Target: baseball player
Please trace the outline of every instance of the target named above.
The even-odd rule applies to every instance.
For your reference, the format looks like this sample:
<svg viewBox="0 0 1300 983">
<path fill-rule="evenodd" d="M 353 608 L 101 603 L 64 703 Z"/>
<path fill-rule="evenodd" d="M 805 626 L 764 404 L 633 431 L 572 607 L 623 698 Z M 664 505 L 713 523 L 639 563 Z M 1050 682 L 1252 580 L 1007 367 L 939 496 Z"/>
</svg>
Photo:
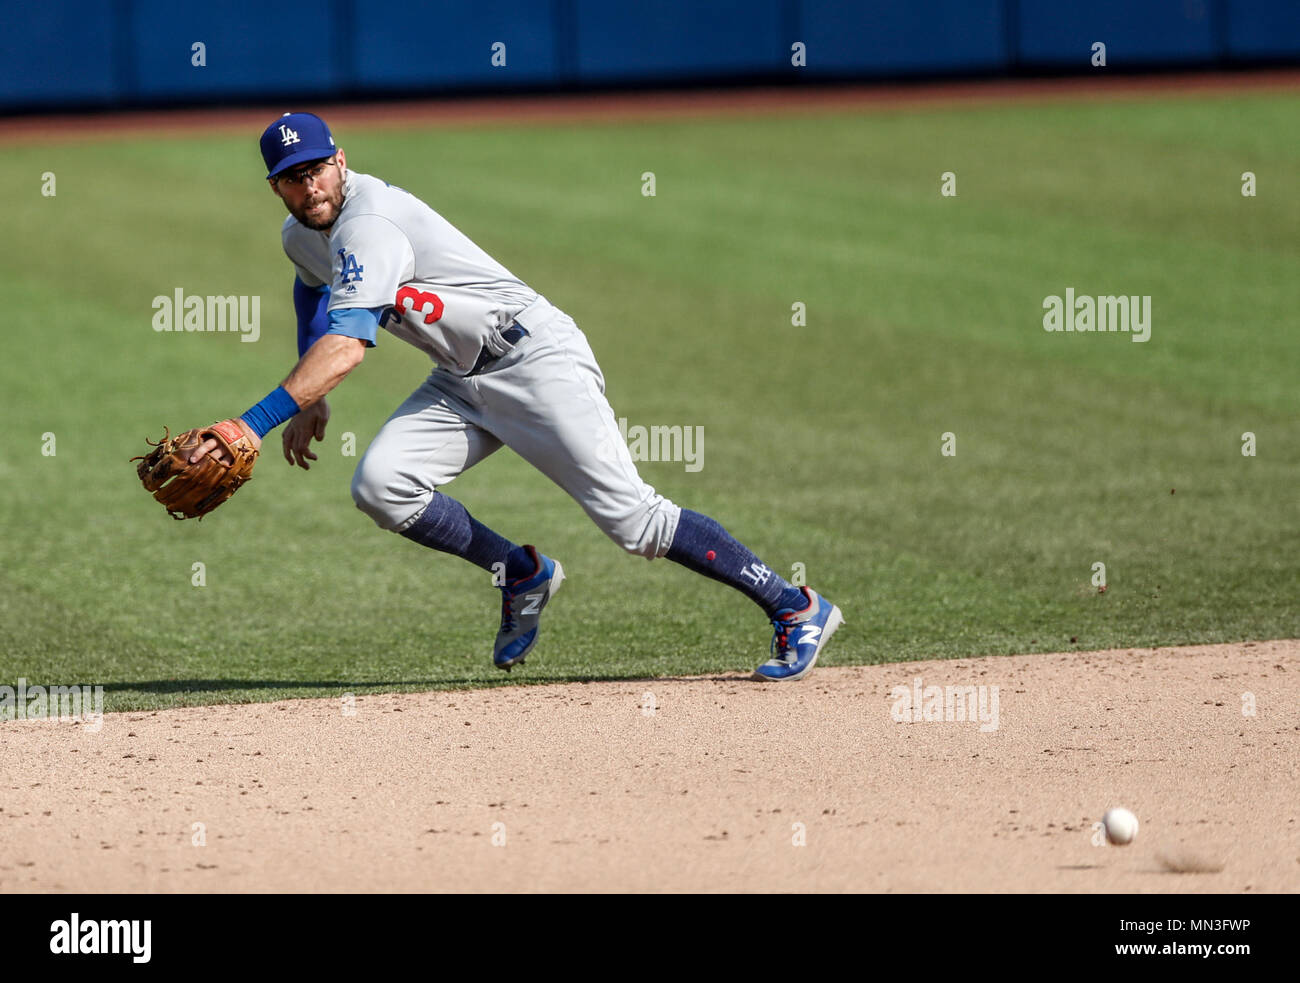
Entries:
<svg viewBox="0 0 1300 983">
<path fill-rule="evenodd" d="M 508 271 L 422 200 L 375 177 L 352 171 L 325 122 L 311 113 L 289 113 L 269 125 L 259 140 L 270 188 L 290 212 L 282 227 L 283 248 L 296 273 L 293 287 L 300 359 L 283 383 L 239 418 L 257 440 L 285 421 L 282 450 L 288 462 L 309 470 L 311 439 L 323 440 L 330 411 L 325 396 L 355 368 L 383 329 L 428 355 L 437 366 L 384 424 L 358 464 L 351 486 L 354 503 L 378 525 L 428 548 L 453 554 L 493 573 L 502 594 L 501 620 L 493 651 L 494 665 L 507 670 L 522 663 L 537 643 L 540 617 L 565 577 L 560 563 L 479 523 L 442 488 L 505 444 L 569 493 L 603 532 L 626 551 L 649 558 L 663 557 L 737 589 L 760 606 L 775 627 L 769 656 L 755 671 L 764 680 L 796 680 L 807 674 L 842 621 L 841 610 L 814 591 L 787 583 L 712 518 L 675 505 L 640 478 L 604 394 L 605 381 L 585 337 L 571 318 Z M 210 438 L 189 459 L 223 453 Z"/>
</svg>

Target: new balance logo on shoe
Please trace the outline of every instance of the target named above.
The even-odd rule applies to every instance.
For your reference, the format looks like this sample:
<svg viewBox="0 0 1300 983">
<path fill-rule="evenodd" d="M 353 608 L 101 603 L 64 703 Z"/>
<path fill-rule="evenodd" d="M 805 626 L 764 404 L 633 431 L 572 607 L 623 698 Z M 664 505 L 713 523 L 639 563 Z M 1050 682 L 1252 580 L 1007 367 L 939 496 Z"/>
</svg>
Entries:
<svg viewBox="0 0 1300 983">
<path fill-rule="evenodd" d="M 762 679 L 786 681 L 803 678 L 813 668 L 822 649 L 843 622 L 841 610 L 805 586 L 802 590 L 808 601 L 807 609 L 798 613 L 785 608 L 773 620 L 774 634 L 771 647 L 772 657 L 757 668 L 756 673 Z"/>
<path fill-rule="evenodd" d="M 526 548 L 536 567 L 536 572 L 530 577 L 515 583 L 514 588 L 502 587 L 502 620 L 493 651 L 493 665 L 508 671 L 521 664 L 537 642 L 541 614 L 564 580 L 562 565 L 539 553 L 531 546 Z"/>
</svg>

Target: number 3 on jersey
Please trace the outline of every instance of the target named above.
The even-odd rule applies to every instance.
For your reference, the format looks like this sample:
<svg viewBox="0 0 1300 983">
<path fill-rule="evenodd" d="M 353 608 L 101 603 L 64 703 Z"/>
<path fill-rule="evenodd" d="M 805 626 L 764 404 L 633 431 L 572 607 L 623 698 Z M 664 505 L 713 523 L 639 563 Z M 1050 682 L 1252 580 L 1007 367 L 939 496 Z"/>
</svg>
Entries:
<svg viewBox="0 0 1300 983">
<path fill-rule="evenodd" d="M 408 309 L 419 313 L 427 304 L 429 312 L 424 314 L 424 324 L 431 324 L 440 319 L 444 310 L 443 302 L 437 295 L 431 292 L 418 291 L 412 287 L 407 286 L 402 288 L 397 292 L 394 308 L 398 316 L 404 315 Z"/>
</svg>

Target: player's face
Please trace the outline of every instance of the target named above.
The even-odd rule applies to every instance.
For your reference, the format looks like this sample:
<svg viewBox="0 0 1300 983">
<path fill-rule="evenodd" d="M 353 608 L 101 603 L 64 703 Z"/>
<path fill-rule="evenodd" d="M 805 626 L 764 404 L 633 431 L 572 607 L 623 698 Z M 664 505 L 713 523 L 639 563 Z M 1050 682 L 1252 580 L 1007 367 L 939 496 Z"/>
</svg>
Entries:
<svg viewBox="0 0 1300 983">
<path fill-rule="evenodd" d="M 282 200 L 291 214 L 306 227 L 317 230 L 328 230 L 337 218 L 343 203 L 345 162 L 344 152 L 340 149 L 333 157 L 292 168 L 269 180 L 272 189 Z"/>
</svg>

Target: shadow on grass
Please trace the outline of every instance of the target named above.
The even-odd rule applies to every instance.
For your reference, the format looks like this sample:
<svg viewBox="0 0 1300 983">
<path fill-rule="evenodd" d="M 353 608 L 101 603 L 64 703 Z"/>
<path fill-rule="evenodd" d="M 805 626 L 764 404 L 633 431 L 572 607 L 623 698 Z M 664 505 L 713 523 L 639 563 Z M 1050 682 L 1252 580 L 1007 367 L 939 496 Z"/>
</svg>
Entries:
<svg viewBox="0 0 1300 983">
<path fill-rule="evenodd" d="M 434 685 L 453 681 L 445 680 L 387 680 L 370 682 L 353 680 L 349 681 L 335 680 L 201 679 L 170 679 L 166 680 L 146 680 L 103 684 L 106 693 L 123 692 L 142 692 L 159 694 L 213 692 L 240 690 L 265 690 L 332 689 L 373 688 L 391 686 L 403 686 Z"/>
<path fill-rule="evenodd" d="M 103 684 L 105 693 L 189 694 L 257 690 L 334 690 L 345 692 L 361 689 L 383 692 L 399 688 L 426 687 L 431 690 L 472 687 L 479 688 L 570 683 L 655 683 L 688 681 L 739 682 L 754 681 L 754 675 L 741 673 L 662 676 L 628 675 L 596 675 L 589 673 L 557 673 L 538 678 L 528 678 L 521 674 L 499 677 L 447 677 L 420 679 L 352 680 L 268 679 L 186 679 L 146 680 Z"/>
</svg>

